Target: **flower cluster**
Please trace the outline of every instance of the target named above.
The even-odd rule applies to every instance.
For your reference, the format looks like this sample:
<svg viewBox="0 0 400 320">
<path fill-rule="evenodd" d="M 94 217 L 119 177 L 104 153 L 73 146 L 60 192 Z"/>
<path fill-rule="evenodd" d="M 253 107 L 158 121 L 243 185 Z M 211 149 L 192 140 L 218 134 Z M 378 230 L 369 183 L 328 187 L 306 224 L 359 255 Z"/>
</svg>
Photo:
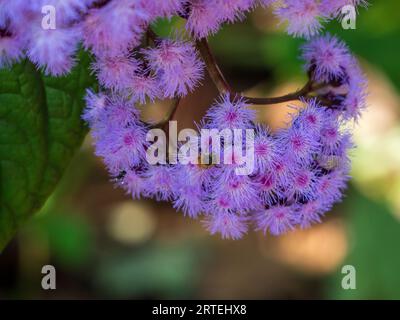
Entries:
<svg viewBox="0 0 400 320">
<path fill-rule="evenodd" d="M 172 201 L 173 206 L 193 218 L 204 217 L 205 224 L 211 233 L 221 232 L 223 238 L 240 238 L 252 224 L 256 229 L 278 235 L 293 229 L 297 226 L 304 228 L 321 221 L 321 216 L 330 209 L 334 203 L 340 200 L 347 181 L 350 167 L 347 151 L 353 147 L 350 133 L 343 129 L 342 125 L 347 114 L 337 109 L 322 105 L 315 99 L 304 101 L 305 107 L 297 109 L 287 127 L 274 133 L 263 124 L 254 124 L 255 114 L 243 99 L 231 99 L 229 94 L 223 95 L 209 110 L 202 124 L 204 128 L 226 128 L 255 129 L 254 149 L 255 161 L 255 169 L 251 175 L 240 176 L 235 173 L 238 164 L 218 164 L 207 166 L 175 164 L 151 166 L 145 160 L 146 145 L 144 137 L 145 124 L 140 121 L 129 101 L 114 100 L 89 92 L 88 105 L 84 118 L 91 123 L 97 154 L 102 157 L 116 183 L 134 198 L 142 197 L 151 197 L 157 200 Z M 232 159 L 236 151 L 232 151 Z"/>
<path fill-rule="evenodd" d="M 292 35 L 309 38 L 317 34 L 322 28 L 321 22 L 341 16 L 341 7 L 348 5 L 366 5 L 366 0 L 178 0 L 4 0 L 0 0 L 0 68 L 26 56 L 39 67 L 44 69 L 47 73 L 58 76 L 67 73 L 75 63 L 74 55 L 80 43 L 93 52 L 98 60 L 94 66 L 94 70 L 99 73 L 99 79 L 103 85 L 126 89 L 128 79 L 135 78 L 129 84 L 130 90 L 133 82 L 139 89 L 141 97 L 144 91 L 151 99 L 158 95 L 155 89 L 157 79 L 165 85 L 172 70 L 165 70 L 155 61 L 151 61 L 151 65 L 156 66 L 161 73 L 168 72 L 160 79 L 147 69 L 147 64 L 138 63 L 135 56 L 139 53 L 136 49 L 141 46 L 149 25 L 159 18 L 168 18 L 176 15 L 186 19 L 185 29 L 194 38 L 203 38 L 217 32 L 224 23 L 231 23 L 241 19 L 257 6 L 274 6 L 274 12 L 281 21 L 287 24 L 287 32 Z M 160 45 L 159 51 L 192 57 L 183 67 L 176 64 L 182 56 L 170 58 L 175 59 L 175 66 L 185 79 L 185 85 L 176 83 L 167 89 L 167 95 L 172 95 L 175 89 L 178 94 L 183 94 L 194 88 L 201 76 L 201 67 L 189 45 L 167 41 Z M 43 28 L 43 8 L 55 8 L 55 28 Z M 149 51 L 148 56 L 154 59 L 155 51 Z M 126 74 L 121 74 L 120 69 L 128 68 Z M 105 80 L 104 75 L 110 73 Z"/>
<path fill-rule="evenodd" d="M 343 42 L 330 35 L 319 36 L 324 21 L 340 17 L 344 5 L 367 5 L 365 0 L 85 0 L 0 0 L 0 69 L 26 57 L 46 73 L 56 76 L 67 74 L 76 62 L 75 54 L 80 44 L 94 55 L 93 70 L 102 89 L 97 93 L 88 90 L 86 98 L 87 106 L 82 117 L 90 125 L 97 156 L 102 158 L 115 183 L 134 198 L 147 197 L 162 201 L 171 201 L 176 209 L 193 218 L 201 217 L 210 233 L 220 233 L 223 238 L 239 239 L 252 227 L 277 236 L 297 227 L 305 228 L 315 223 L 340 200 L 349 176 L 350 164 L 347 151 L 353 147 L 350 133 L 343 128 L 348 120 L 358 120 L 365 105 L 366 80 L 356 60 Z M 272 7 L 275 15 L 286 25 L 288 34 L 310 40 L 301 48 L 306 70 L 310 78 L 308 89 L 300 98 L 305 107 L 296 109 L 287 126 L 274 133 L 265 124 L 256 124 L 256 115 L 245 98 L 224 91 L 206 115 L 198 128 L 233 129 L 251 129 L 255 131 L 254 147 L 255 169 L 250 175 L 240 176 L 234 173 L 237 166 L 235 150 L 225 151 L 232 160 L 230 164 L 215 164 L 206 166 L 191 164 L 150 165 L 146 160 L 146 152 L 149 147 L 145 136 L 150 126 L 142 121 L 137 106 L 152 102 L 158 99 L 179 99 L 196 89 L 203 77 L 206 65 L 200 56 L 195 43 L 217 32 L 223 24 L 238 21 L 257 6 Z M 178 37 L 161 39 L 152 32 L 151 24 L 158 19 L 179 16 L 184 22 L 186 34 Z M 56 8 L 56 28 L 43 28 L 43 6 Z"/>
</svg>

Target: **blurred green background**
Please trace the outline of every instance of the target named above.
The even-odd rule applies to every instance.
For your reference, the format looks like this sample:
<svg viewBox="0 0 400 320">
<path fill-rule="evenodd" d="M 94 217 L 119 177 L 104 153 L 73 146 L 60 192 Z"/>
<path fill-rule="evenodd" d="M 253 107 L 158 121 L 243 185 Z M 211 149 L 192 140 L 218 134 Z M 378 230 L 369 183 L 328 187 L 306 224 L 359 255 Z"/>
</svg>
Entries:
<svg viewBox="0 0 400 320">
<path fill-rule="evenodd" d="M 400 2 L 396 0 L 372 0 L 369 10 L 361 9 L 358 17 L 356 30 L 343 30 L 336 20 L 326 27 L 330 33 L 339 35 L 359 57 L 370 82 L 369 108 L 360 122 L 354 126 L 357 148 L 353 153 L 353 178 L 344 201 L 328 214 L 323 224 L 304 231 L 297 231 L 279 238 L 265 237 L 260 233 L 251 233 L 239 241 L 221 241 L 218 236 L 209 236 L 200 223 L 175 212 L 168 203 L 158 203 L 146 200 L 133 201 L 120 190 L 114 188 L 99 160 L 94 157 L 89 137 L 69 168 L 57 190 L 42 209 L 19 233 L 0 257 L 0 298 L 83 298 L 123 298 L 142 299 L 146 298 L 293 299 L 400 299 L 400 21 Z M 210 41 L 219 63 L 236 90 L 262 96 L 288 92 L 300 87 L 306 81 L 299 57 L 299 47 L 303 41 L 286 36 L 278 27 L 270 11 L 259 9 L 241 23 L 227 26 Z M 185 127 L 185 110 L 200 104 L 208 105 L 216 93 L 211 85 L 207 84 L 195 94 L 187 98 L 177 117 Z M 276 128 L 284 121 L 287 107 L 283 106 L 258 107 L 261 121 L 266 121 Z M 57 291 L 45 291 L 41 289 L 41 267 L 47 264 L 55 265 L 57 272 Z M 344 290 L 341 285 L 343 265 L 353 265 L 356 270 L 356 290 Z M 180 24 L 178 20 L 170 22 L 161 21 L 157 26 L 158 32 L 168 34 L 171 24 Z"/>
</svg>

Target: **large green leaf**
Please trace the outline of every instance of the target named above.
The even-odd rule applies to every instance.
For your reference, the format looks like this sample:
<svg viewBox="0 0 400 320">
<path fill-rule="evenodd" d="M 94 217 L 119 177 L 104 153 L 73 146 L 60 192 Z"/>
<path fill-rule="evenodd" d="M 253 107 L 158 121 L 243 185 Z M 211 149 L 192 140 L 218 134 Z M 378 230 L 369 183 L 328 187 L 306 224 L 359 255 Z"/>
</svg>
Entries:
<svg viewBox="0 0 400 320">
<path fill-rule="evenodd" d="M 0 252 L 15 232 L 19 225 L 35 212 L 42 207 L 47 198 L 51 194 L 69 163 L 74 153 L 80 146 L 87 131 L 80 117 L 83 106 L 83 96 L 86 88 L 92 86 L 95 82 L 88 69 L 90 58 L 82 52 L 79 57 L 80 62 L 68 76 L 58 78 L 44 77 L 28 60 L 13 66 L 13 69 L 0 69 Z"/>
</svg>

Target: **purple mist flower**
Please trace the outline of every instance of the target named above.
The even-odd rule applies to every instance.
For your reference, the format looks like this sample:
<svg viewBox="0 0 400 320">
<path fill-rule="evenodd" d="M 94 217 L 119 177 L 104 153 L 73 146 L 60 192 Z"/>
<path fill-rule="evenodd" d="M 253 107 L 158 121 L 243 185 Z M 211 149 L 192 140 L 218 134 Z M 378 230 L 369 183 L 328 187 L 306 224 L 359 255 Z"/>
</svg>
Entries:
<svg viewBox="0 0 400 320">
<path fill-rule="evenodd" d="M 307 62 L 305 66 L 307 70 L 313 70 L 313 79 L 320 82 L 328 82 L 331 80 L 343 78 L 346 67 L 349 65 L 351 56 L 346 45 L 335 37 L 328 35 L 315 38 L 302 47 L 303 52 L 302 57 Z"/>
<path fill-rule="evenodd" d="M 296 214 L 297 224 L 303 229 L 309 228 L 313 224 L 317 223 L 321 223 L 321 217 L 325 211 L 331 209 L 326 204 L 322 204 L 320 201 L 316 200 L 314 201 L 310 201 L 304 204 L 299 204 L 296 208 Z"/>
<path fill-rule="evenodd" d="M 174 208 L 181 210 L 187 215 L 194 218 L 205 211 L 205 202 L 209 189 L 209 185 L 211 177 L 210 174 L 210 170 L 204 169 L 196 165 L 190 165 L 178 165 L 176 168 L 176 173 L 174 187 L 176 198 L 174 201 Z"/>
<path fill-rule="evenodd" d="M 334 154 L 340 144 L 342 135 L 340 129 L 340 125 L 338 121 L 334 116 L 331 116 L 326 119 L 324 126 L 321 130 L 321 141 L 323 149 L 325 154 Z"/>
<path fill-rule="evenodd" d="M 84 117 L 87 118 L 92 129 L 92 134 L 97 155 L 103 158 L 104 162 L 112 175 L 117 175 L 122 171 L 126 171 L 138 164 L 144 159 L 145 155 L 146 139 L 145 141 L 146 131 L 146 126 L 138 120 L 138 113 L 130 102 L 126 99 L 113 96 L 109 97 L 102 96 L 102 94 L 96 95 L 89 91 L 87 98 L 88 105 L 84 113 Z"/>
<path fill-rule="evenodd" d="M 323 13 L 320 7 L 319 1 L 315 0 L 284 0 L 284 6 L 279 8 L 275 10 L 275 14 L 283 21 L 288 22 L 287 33 L 296 37 L 301 37 L 310 38 L 315 35 L 318 34 L 322 27 L 320 20 Z"/>
<path fill-rule="evenodd" d="M 94 0 L 34 0 L 32 6 L 35 12 L 40 13 L 44 6 L 52 6 L 56 9 L 57 17 L 57 24 L 61 26 L 66 26 L 75 22 L 79 21 L 83 14 L 87 13 L 88 7 L 96 1 Z"/>
<path fill-rule="evenodd" d="M 313 136 L 317 139 L 320 134 L 325 122 L 325 118 L 327 117 L 327 112 L 318 101 L 317 99 L 311 99 L 307 101 L 302 100 L 306 106 L 298 111 L 298 113 L 293 119 L 293 126 L 294 126 L 308 133 Z"/>
<path fill-rule="evenodd" d="M 255 165 L 257 171 L 261 173 L 268 171 L 273 169 L 278 157 L 277 142 L 268 128 L 260 124 L 256 126 L 255 135 L 254 147 Z"/>
<path fill-rule="evenodd" d="M 164 96 L 167 98 L 171 98 L 177 96 L 181 97 L 186 95 L 198 85 L 203 76 L 204 63 L 199 60 L 197 52 L 195 48 L 191 43 L 168 40 L 163 40 L 158 44 L 156 48 L 150 48 L 143 51 L 144 54 L 149 63 L 150 67 L 156 74 L 159 79 L 160 84 L 163 88 Z"/>
<path fill-rule="evenodd" d="M 135 170 L 129 169 L 124 173 L 123 179 L 118 180 L 117 185 L 118 186 L 125 190 L 127 194 L 128 194 L 134 199 L 138 199 L 140 198 L 146 184 L 146 179 L 139 173 Z"/>
<path fill-rule="evenodd" d="M 92 90 L 88 89 L 87 88 L 85 99 L 86 103 L 86 107 L 83 113 L 82 118 L 84 120 L 89 123 L 90 126 L 92 126 L 98 121 L 100 116 L 104 114 L 105 110 L 108 100 L 106 95 L 102 93 L 95 94 Z"/>
<path fill-rule="evenodd" d="M 15 35 L 7 34 L 9 35 L 0 36 L 0 68 L 9 66 L 13 63 L 21 59 L 23 56 L 24 41 L 20 39 L 20 37 Z"/>
<path fill-rule="evenodd" d="M 293 167 L 297 166 L 292 157 L 288 157 L 284 155 L 281 155 L 276 162 L 272 171 L 275 179 L 276 179 L 276 185 L 285 190 L 287 187 L 291 182 L 290 178 L 292 173 Z"/>
<path fill-rule="evenodd" d="M 244 234 L 248 232 L 247 218 L 243 216 L 239 216 L 232 213 L 224 212 L 207 216 L 205 221 L 205 225 L 211 234 L 220 233 L 223 239 L 238 239 L 242 238 Z"/>
<path fill-rule="evenodd" d="M 328 90 L 321 94 L 333 102 L 333 108 L 341 112 L 341 116 L 346 120 L 353 119 L 357 121 L 362 111 L 366 107 L 365 103 L 367 94 L 367 81 L 356 60 L 350 53 L 345 44 L 334 37 L 328 35 L 314 39 L 303 47 L 303 58 L 306 62 L 305 68 L 311 73 L 314 80 L 318 82 L 327 83 L 333 85 Z"/>
<path fill-rule="evenodd" d="M 320 143 L 315 136 L 311 133 L 292 126 L 279 132 L 279 139 L 281 144 L 284 149 L 286 160 L 287 161 L 309 164 L 313 159 L 313 155 L 318 151 L 320 147 Z"/>
<path fill-rule="evenodd" d="M 161 96 L 159 85 L 157 78 L 151 75 L 146 75 L 146 73 L 142 71 L 138 71 L 132 79 L 129 91 L 134 101 L 137 101 L 142 104 L 145 104 L 147 98 L 150 102 L 154 102 L 156 98 Z"/>
<path fill-rule="evenodd" d="M 217 32 L 220 26 L 221 22 L 219 18 L 219 13 L 217 9 L 217 0 L 190 0 L 190 10 L 188 15 L 186 27 L 188 31 L 198 38 L 204 38 L 208 36 Z"/>
<path fill-rule="evenodd" d="M 367 87 L 368 82 L 360 67 L 358 63 L 353 56 L 347 70 L 348 77 L 347 80 L 347 95 L 343 99 L 339 107 L 343 112 L 343 118 L 347 120 L 352 120 L 353 118 L 356 122 L 360 117 L 362 112 L 366 109 Z"/>
<path fill-rule="evenodd" d="M 289 207 L 277 205 L 268 209 L 262 210 L 255 213 L 254 218 L 257 228 L 257 230 L 261 230 L 265 234 L 268 232 L 273 235 L 277 236 L 288 232 L 289 231 L 293 230 L 296 224 L 295 212 L 293 207 Z"/>
<path fill-rule="evenodd" d="M 229 93 L 224 94 L 220 96 L 220 97 L 208 111 L 205 117 L 206 125 L 207 128 L 216 129 L 241 129 L 252 128 L 256 117 L 256 112 L 248 108 L 249 106 L 244 99 L 240 98 L 231 98 Z"/>
<path fill-rule="evenodd" d="M 255 180 L 257 187 L 259 193 L 263 203 L 263 205 L 270 206 L 277 202 L 279 198 L 284 198 L 284 195 L 279 185 L 278 179 L 276 174 L 272 171 L 269 172 L 256 177 Z"/>
<path fill-rule="evenodd" d="M 234 22 L 237 20 L 241 20 L 244 16 L 245 12 L 249 11 L 254 5 L 255 1 L 253 0 L 216 0 L 216 9 L 219 15 L 219 19 L 222 21 Z"/>
<path fill-rule="evenodd" d="M 135 74 L 139 67 L 139 62 L 132 57 L 126 56 L 115 56 L 113 57 L 99 56 L 97 61 L 92 64 L 92 69 L 97 75 L 100 84 L 106 88 L 117 90 L 125 90 L 131 87 Z"/>
<path fill-rule="evenodd" d="M 9 24 L 13 29 L 17 29 L 21 32 L 22 27 L 25 23 L 29 23 L 32 13 L 35 7 L 35 3 L 32 1 L 27 2 L 26 0 L 15 0 L 11 1 L 5 0 L 0 0 L 0 28 L 6 28 Z"/>
<path fill-rule="evenodd" d="M 342 197 L 342 192 L 346 187 L 346 181 L 348 180 L 348 176 L 347 171 L 337 170 L 330 173 L 319 177 L 316 186 L 321 204 L 328 205 L 328 206 L 334 203 L 339 201 Z"/>
<path fill-rule="evenodd" d="M 288 189 L 286 193 L 289 199 L 303 200 L 307 200 L 314 199 L 316 196 L 317 191 L 316 188 L 316 182 L 317 178 L 315 172 L 307 168 L 298 168 L 294 169 L 291 175 L 291 182 Z"/>
<path fill-rule="evenodd" d="M 234 202 L 231 198 L 230 195 L 218 192 L 214 193 L 210 190 L 208 193 L 206 201 L 204 207 L 205 214 L 208 216 L 212 216 L 218 214 L 230 213 L 235 214 L 235 206 Z"/>
<path fill-rule="evenodd" d="M 221 196 L 227 196 L 230 200 L 231 204 L 230 209 L 235 211 L 241 213 L 252 210 L 258 209 L 260 206 L 260 199 L 258 196 L 257 185 L 250 177 L 242 175 L 240 176 L 235 174 L 235 172 L 231 170 L 222 169 L 218 176 L 214 182 L 214 186 L 211 191 L 218 197 Z"/>
<path fill-rule="evenodd" d="M 161 17 L 170 17 L 173 15 L 177 15 L 183 11 L 183 7 L 186 1 L 187 0 L 155 0 L 151 1 L 145 0 L 143 2 L 144 9 L 145 7 L 146 12 L 154 18 Z"/>
<path fill-rule="evenodd" d="M 205 203 L 204 200 L 205 196 L 205 192 L 201 185 L 197 183 L 193 182 L 192 184 L 184 183 L 184 181 L 180 180 L 176 187 L 175 191 L 178 195 L 173 203 L 174 208 L 179 209 L 177 210 L 182 210 L 184 214 L 189 216 L 195 218 L 203 212 Z"/>
<path fill-rule="evenodd" d="M 60 28 L 53 30 L 52 29 L 46 30 L 38 26 L 31 28 L 29 35 L 27 54 L 30 60 L 39 67 L 44 69 L 46 73 L 56 76 L 63 75 L 69 72 L 75 63 L 74 57 L 73 57 L 77 49 L 78 42 L 80 41 L 80 28 L 68 28 L 64 29 Z"/>
<path fill-rule="evenodd" d="M 140 163 L 145 157 L 145 136 L 146 132 L 144 127 L 138 124 L 133 124 L 128 127 L 119 127 L 115 126 L 104 131 L 100 134 L 96 136 L 95 146 L 96 150 L 96 155 L 102 157 L 106 165 L 109 169 L 111 173 L 117 174 L 122 171 L 132 167 Z"/>
<path fill-rule="evenodd" d="M 103 113 L 99 113 L 98 119 L 91 128 L 98 130 L 107 130 L 114 127 L 127 127 L 139 123 L 139 111 L 135 108 L 134 104 L 130 100 L 123 96 L 112 95 L 106 97 L 106 106 Z"/>
<path fill-rule="evenodd" d="M 142 175 L 146 178 L 146 183 L 144 189 L 144 194 L 149 197 L 151 197 L 159 201 L 163 201 L 172 200 L 174 197 L 174 183 L 175 179 L 174 168 L 169 166 L 161 165 L 155 166 L 149 166 L 148 170 Z"/>
<path fill-rule="evenodd" d="M 106 55 L 110 56 L 117 55 L 126 54 L 129 49 L 135 47 L 139 44 L 142 32 L 148 21 L 149 17 L 140 0 L 120 0 L 118 1 L 111 1 L 101 8 L 90 9 L 89 13 L 86 17 L 83 23 L 84 44 L 87 49 L 91 49 L 94 54 L 99 56 Z"/>
</svg>

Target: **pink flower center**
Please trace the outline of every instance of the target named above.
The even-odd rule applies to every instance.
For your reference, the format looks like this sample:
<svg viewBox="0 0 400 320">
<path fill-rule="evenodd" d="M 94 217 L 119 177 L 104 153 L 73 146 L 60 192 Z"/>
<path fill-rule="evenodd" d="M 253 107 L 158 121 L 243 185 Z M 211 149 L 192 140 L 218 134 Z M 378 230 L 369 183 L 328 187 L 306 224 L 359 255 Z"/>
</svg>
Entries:
<svg viewBox="0 0 400 320">
<path fill-rule="evenodd" d="M 304 174 L 299 175 L 296 179 L 296 184 L 300 187 L 306 187 L 309 183 L 309 179 L 308 175 Z"/>
<path fill-rule="evenodd" d="M 260 156 L 264 156 L 267 155 L 268 151 L 268 146 L 264 144 L 258 144 L 260 145 L 256 145 L 255 150 L 256 154 Z"/>
<path fill-rule="evenodd" d="M 228 199 L 220 198 L 218 202 L 219 205 L 224 208 L 228 208 L 229 206 L 229 202 L 226 200 Z"/>
<path fill-rule="evenodd" d="M 228 113 L 226 117 L 227 121 L 232 122 L 236 120 L 238 118 L 236 113 L 232 111 L 228 112 Z"/>
<path fill-rule="evenodd" d="M 317 122 L 317 117 L 316 119 L 315 115 L 308 115 L 306 118 L 308 122 L 312 124 L 316 124 Z"/>
<path fill-rule="evenodd" d="M 298 150 L 302 148 L 303 147 L 303 143 L 302 139 L 298 137 L 293 137 L 295 138 L 292 138 L 291 142 L 293 147 Z"/>
<path fill-rule="evenodd" d="M 335 140 L 337 137 L 337 130 L 333 129 L 335 128 L 330 128 L 325 131 L 325 135 L 327 138 L 331 140 Z"/>
<path fill-rule="evenodd" d="M 234 189 L 236 189 L 240 186 L 240 182 L 237 180 L 230 182 L 230 187 Z"/>
<path fill-rule="evenodd" d="M 265 188 L 269 189 L 273 186 L 274 182 L 274 180 L 271 175 L 262 177 L 261 182 L 261 183 Z"/>
<path fill-rule="evenodd" d="M 129 146 L 133 145 L 134 141 L 134 140 L 132 136 L 133 135 L 127 134 L 126 134 L 123 139 L 124 144 L 128 146 Z"/>
<path fill-rule="evenodd" d="M 275 215 L 276 218 L 280 220 L 284 219 L 285 217 L 285 212 L 283 211 L 278 211 Z"/>
</svg>

